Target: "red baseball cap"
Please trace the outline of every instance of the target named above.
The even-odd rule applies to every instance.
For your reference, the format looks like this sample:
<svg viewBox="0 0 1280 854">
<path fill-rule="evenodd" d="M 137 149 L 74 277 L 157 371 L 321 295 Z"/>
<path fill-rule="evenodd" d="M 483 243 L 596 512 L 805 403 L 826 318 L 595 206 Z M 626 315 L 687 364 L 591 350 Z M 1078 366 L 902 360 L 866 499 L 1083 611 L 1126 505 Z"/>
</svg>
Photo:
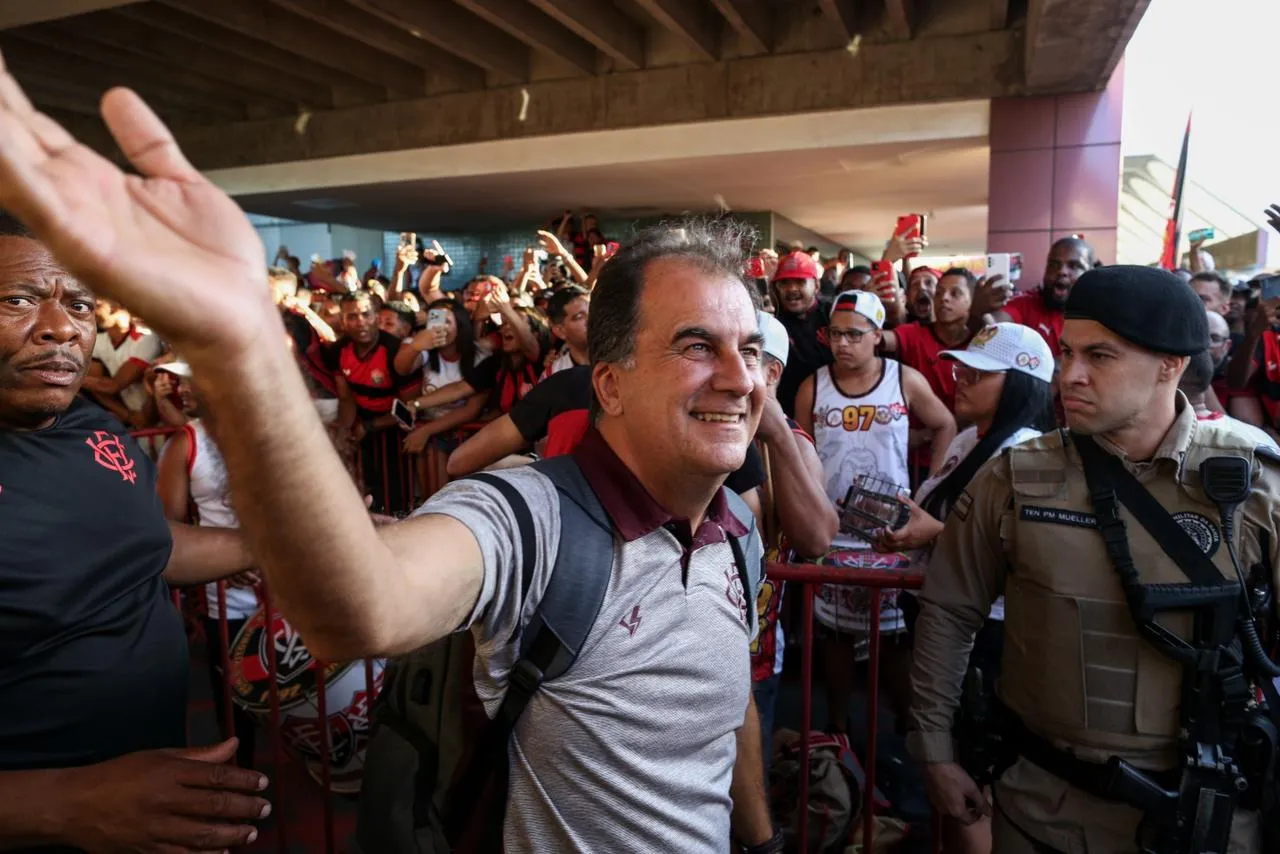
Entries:
<svg viewBox="0 0 1280 854">
<path fill-rule="evenodd" d="M 808 253 L 801 251 L 794 251 L 787 255 L 781 260 L 773 277 L 774 282 L 786 279 L 819 279 L 822 274 L 818 263 Z"/>
</svg>

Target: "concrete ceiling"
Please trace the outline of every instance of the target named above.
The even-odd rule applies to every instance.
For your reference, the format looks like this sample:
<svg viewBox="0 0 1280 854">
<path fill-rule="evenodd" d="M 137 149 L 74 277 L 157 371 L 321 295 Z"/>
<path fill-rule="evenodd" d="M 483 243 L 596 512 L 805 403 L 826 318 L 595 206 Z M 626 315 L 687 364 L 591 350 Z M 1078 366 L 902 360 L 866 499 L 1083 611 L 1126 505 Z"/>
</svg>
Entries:
<svg viewBox="0 0 1280 854">
<path fill-rule="evenodd" d="M 186 154 L 201 169 L 219 169 L 349 155 L 689 122 L 1084 90 L 1105 84 L 1149 0 L 144 0 L 3 0 L 0 39 L 6 62 L 40 108 L 109 157 L 119 155 L 96 116 L 99 96 L 110 85 L 132 86 L 171 124 Z"/>
<path fill-rule="evenodd" d="M 988 154 L 985 138 L 872 145 L 764 153 L 752 153 L 421 180 L 244 196 L 237 199 L 250 212 L 293 219 L 316 220 L 392 231 L 412 228 L 425 233 L 493 229 L 539 222 L 564 209 L 590 210 L 607 219 L 626 219 L 718 209 L 718 195 L 732 209 L 744 211 L 773 210 L 832 240 L 868 253 L 880 251 L 899 214 L 929 212 L 931 250 L 944 254 L 980 251 L 985 242 Z"/>
<path fill-rule="evenodd" d="M 965 252 L 985 244 L 988 157 L 989 103 L 982 101 L 835 111 L 804 116 L 738 119 L 347 156 L 213 171 L 207 174 L 250 212 L 286 218 L 346 224 L 381 229 L 447 232 L 531 225 L 563 210 L 588 208 L 607 218 L 635 218 L 718 209 L 721 202 L 738 211 L 775 211 L 834 242 L 879 252 L 898 215 L 914 212 L 932 213 L 930 240 L 939 252 Z"/>
</svg>

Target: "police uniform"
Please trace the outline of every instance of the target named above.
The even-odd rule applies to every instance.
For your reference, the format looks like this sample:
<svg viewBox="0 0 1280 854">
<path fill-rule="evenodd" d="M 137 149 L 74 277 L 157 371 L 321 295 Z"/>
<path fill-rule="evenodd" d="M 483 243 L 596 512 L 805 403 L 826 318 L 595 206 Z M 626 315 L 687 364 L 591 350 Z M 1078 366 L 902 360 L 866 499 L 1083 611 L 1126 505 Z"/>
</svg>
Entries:
<svg viewBox="0 0 1280 854">
<path fill-rule="evenodd" d="M 1140 635 L 1100 533 L 1079 453 L 1067 435 L 1059 431 L 1012 448 L 984 467 L 963 492 L 934 548 L 921 597 L 912 679 L 914 694 L 908 747 L 921 762 L 954 762 L 951 731 L 972 639 L 998 594 L 1006 597 L 1006 636 L 998 696 L 1029 733 L 1086 762 L 1103 764 L 1115 755 L 1177 788 L 1182 668 Z M 1118 458 L 1195 542 L 1227 580 L 1235 579 L 1218 508 L 1201 491 L 1199 465 L 1210 456 L 1248 457 L 1253 463 L 1252 490 L 1236 514 L 1234 542 L 1244 571 L 1260 563 L 1270 566 L 1273 585 L 1280 560 L 1276 513 L 1280 508 L 1280 464 L 1255 453 L 1254 442 L 1222 422 L 1199 422 L 1184 395 L 1177 393 L 1177 415 L 1150 461 L 1132 461 L 1102 436 L 1092 437 L 1101 450 Z M 996 854 L 1049 851 L 1107 854 L 1136 852 L 1135 833 L 1143 814 L 1128 805 L 1095 797 L 1020 756 L 994 786 Z M 1208 345 L 1202 308 L 1191 291 L 1154 303 L 1143 287 L 1157 282 L 1144 275 L 1136 288 L 1122 278 L 1124 268 L 1106 268 L 1110 277 L 1092 281 L 1082 277 L 1073 290 L 1067 316 L 1096 320 L 1125 338 L 1157 352 L 1179 353 Z M 1188 577 L 1123 506 L 1130 551 L 1143 583 L 1185 583 Z M 1262 852 L 1257 814 L 1236 809 L 1231 836 L 1231 854 Z M 1160 623 L 1185 639 L 1191 636 L 1190 612 L 1162 613 Z M 1128 316 L 1126 306 L 1142 306 L 1148 320 Z M 1176 315 L 1195 310 L 1202 326 Z M 1172 316 L 1162 325 L 1159 308 L 1163 305 Z"/>
</svg>

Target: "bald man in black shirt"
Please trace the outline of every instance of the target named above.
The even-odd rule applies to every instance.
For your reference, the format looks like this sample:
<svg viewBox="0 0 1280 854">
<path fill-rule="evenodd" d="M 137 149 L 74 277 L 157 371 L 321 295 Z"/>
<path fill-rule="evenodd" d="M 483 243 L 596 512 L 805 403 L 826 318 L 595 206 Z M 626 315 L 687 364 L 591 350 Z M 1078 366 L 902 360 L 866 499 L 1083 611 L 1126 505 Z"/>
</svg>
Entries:
<svg viewBox="0 0 1280 854">
<path fill-rule="evenodd" d="M 188 660 L 182 621 L 168 598 L 168 585 L 192 585 L 225 577 L 247 568 L 251 562 L 236 532 L 166 523 L 156 490 L 153 463 L 114 417 L 78 396 L 95 339 L 94 297 L 13 221 L 0 217 L 0 544 L 0 753 L 0 850 L 34 852 L 219 850 L 247 843 L 257 836 L 250 823 L 270 810 L 258 795 L 267 785 L 262 774 L 227 766 L 235 751 L 235 740 L 200 750 L 184 750 Z"/>
</svg>

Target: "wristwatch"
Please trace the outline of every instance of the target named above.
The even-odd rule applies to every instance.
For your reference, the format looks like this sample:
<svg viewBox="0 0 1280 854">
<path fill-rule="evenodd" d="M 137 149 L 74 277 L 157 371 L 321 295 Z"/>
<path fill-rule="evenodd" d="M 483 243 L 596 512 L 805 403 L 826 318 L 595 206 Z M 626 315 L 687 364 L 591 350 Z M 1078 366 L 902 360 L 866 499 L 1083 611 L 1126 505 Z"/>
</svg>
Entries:
<svg viewBox="0 0 1280 854">
<path fill-rule="evenodd" d="M 785 846 L 785 838 L 781 829 L 777 829 L 772 837 L 767 841 L 754 846 L 741 845 L 740 847 L 742 854 L 782 854 Z"/>
</svg>

